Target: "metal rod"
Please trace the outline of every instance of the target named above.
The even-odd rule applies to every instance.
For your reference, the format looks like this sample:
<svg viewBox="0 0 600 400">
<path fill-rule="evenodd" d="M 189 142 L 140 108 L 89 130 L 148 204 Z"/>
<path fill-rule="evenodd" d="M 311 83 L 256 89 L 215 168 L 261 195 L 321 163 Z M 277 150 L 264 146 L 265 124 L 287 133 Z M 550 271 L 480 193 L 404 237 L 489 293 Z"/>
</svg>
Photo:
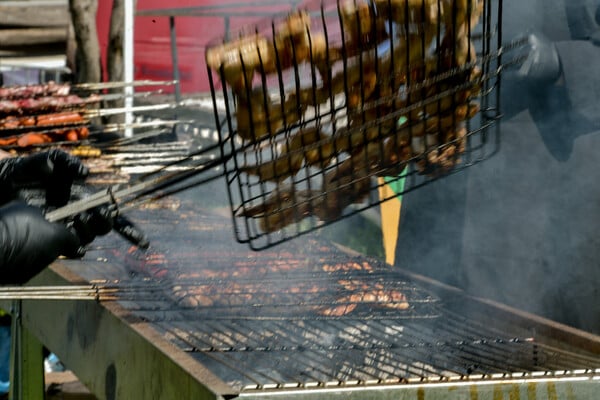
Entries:
<svg viewBox="0 0 600 400">
<path fill-rule="evenodd" d="M 127 113 L 131 112 L 148 111 L 153 111 L 176 108 L 180 104 L 170 103 L 142 106 L 126 107 L 110 108 L 98 110 L 87 110 L 83 112 L 84 115 L 90 117 L 96 117 L 112 115 Z"/>
<path fill-rule="evenodd" d="M 173 77 L 175 82 L 175 98 L 177 103 L 181 102 L 180 82 L 178 56 L 176 38 L 175 17 L 170 15 L 169 19 L 171 50 L 172 59 Z"/>
<path fill-rule="evenodd" d="M 111 101 L 125 99 L 128 97 L 137 98 L 144 98 L 164 93 L 164 89 L 159 89 L 159 90 L 139 92 L 137 93 L 121 93 L 123 94 L 115 93 L 99 94 L 97 95 L 101 100 L 106 101 Z"/>
<path fill-rule="evenodd" d="M 170 126 L 185 123 L 191 123 L 194 121 L 170 120 L 154 120 L 152 121 L 139 122 L 133 123 L 120 123 L 108 124 L 103 127 L 100 132 L 101 133 L 111 132 L 126 129 L 131 129 L 149 127 Z M 131 139 L 130 137 L 125 139 Z"/>
<path fill-rule="evenodd" d="M 174 80 L 164 81 L 140 80 L 135 81 L 127 82 L 115 82 L 93 83 L 87 83 L 77 84 L 72 87 L 76 89 L 94 90 L 109 89 L 125 87 L 130 86 L 134 87 L 141 86 L 165 86 L 174 85 L 178 82 Z"/>
<path fill-rule="evenodd" d="M 212 146 L 191 154 L 182 159 L 166 165 L 158 170 L 143 176 L 136 183 L 124 188 L 116 185 L 85 198 L 71 203 L 63 207 L 50 212 L 46 214 L 46 218 L 51 222 L 56 222 L 90 209 L 107 204 L 118 215 L 118 207 L 132 201 L 137 200 L 142 196 L 149 195 L 170 185 L 175 184 L 218 165 L 224 161 L 224 159 L 219 159 L 213 160 L 207 163 L 203 161 L 198 164 L 193 166 L 192 170 L 178 171 L 154 177 L 154 176 L 170 167 L 194 160 L 194 157 L 208 152 L 214 150 Z"/>
<path fill-rule="evenodd" d="M 134 18 L 135 0 L 126 0 L 124 6 L 124 25 L 123 48 L 124 78 L 125 82 L 133 82 L 134 76 Z M 133 106 L 133 99 L 134 89 L 132 85 L 127 85 L 124 87 L 125 103 L 125 108 L 131 110 Z M 125 124 L 131 124 L 134 118 L 132 110 L 125 113 Z M 133 136 L 133 131 L 130 127 L 124 129 L 124 136 L 128 138 Z"/>
</svg>

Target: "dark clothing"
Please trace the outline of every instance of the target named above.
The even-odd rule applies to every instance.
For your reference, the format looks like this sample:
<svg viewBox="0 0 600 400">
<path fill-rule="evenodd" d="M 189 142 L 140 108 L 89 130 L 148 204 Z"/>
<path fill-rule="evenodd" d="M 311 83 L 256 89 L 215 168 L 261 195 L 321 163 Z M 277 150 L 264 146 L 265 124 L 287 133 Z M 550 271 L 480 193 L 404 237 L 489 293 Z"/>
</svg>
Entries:
<svg viewBox="0 0 600 400">
<path fill-rule="evenodd" d="M 600 334 L 600 170 L 598 163 L 600 148 L 600 48 L 586 41 L 556 42 L 564 76 L 556 84 L 545 87 L 530 87 L 507 76 L 503 83 L 501 105 L 506 114 L 501 123 L 501 147 L 499 153 L 482 163 L 404 196 L 396 263 L 401 266 L 463 288 L 474 295 L 493 299 L 573 326 Z M 557 26 L 558 31 L 542 32 L 549 37 L 562 37 L 565 30 Z M 546 2 L 545 13 L 553 9 L 554 2 Z M 510 19 L 510 8 L 505 6 L 505 19 Z"/>
</svg>

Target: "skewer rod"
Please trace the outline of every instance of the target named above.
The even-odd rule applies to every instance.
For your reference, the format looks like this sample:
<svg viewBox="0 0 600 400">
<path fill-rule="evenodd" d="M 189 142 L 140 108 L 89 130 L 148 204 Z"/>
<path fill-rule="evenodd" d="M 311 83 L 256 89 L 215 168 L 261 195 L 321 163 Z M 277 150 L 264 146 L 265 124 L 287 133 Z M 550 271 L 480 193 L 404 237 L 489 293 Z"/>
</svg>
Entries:
<svg viewBox="0 0 600 400">
<path fill-rule="evenodd" d="M 98 110 L 89 110 L 82 113 L 86 116 L 91 117 L 105 116 L 118 114 L 125 113 L 132 113 L 142 111 L 152 111 L 168 109 L 177 107 L 177 104 L 173 104 L 165 103 L 167 104 L 150 105 L 146 106 L 126 107 L 110 108 Z"/>
<path fill-rule="evenodd" d="M 134 76 L 134 16 L 133 18 L 135 0 L 126 0 L 124 6 L 124 78 L 125 82 L 133 82 Z M 133 106 L 133 96 L 134 90 L 133 86 L 130 84 L 124 87 L 125 103 L 125 108 L 128 110 L 125 114 L 125 124 L 128 125 L 133 123 L 133 114 L 131 110 Z M 123 135 L 127 138 L 133 137 L 133 130 L 130 128 L 126 128 Z"/>
<path fill-rule="evenodd" d="M 93 90 L 110 89 L 119 88 L 129 86 L 135 87 L 140 86 L 166 86 L 173 85 L 177 82 L 172 80 L 166 81 L 140 80 L 135 81 L 127 82 L 124 81 L 120 82 L 113 82 L 91 83 L 84 83 L 73 85 L 74 88 L 79 89 Z"/>
</svg>

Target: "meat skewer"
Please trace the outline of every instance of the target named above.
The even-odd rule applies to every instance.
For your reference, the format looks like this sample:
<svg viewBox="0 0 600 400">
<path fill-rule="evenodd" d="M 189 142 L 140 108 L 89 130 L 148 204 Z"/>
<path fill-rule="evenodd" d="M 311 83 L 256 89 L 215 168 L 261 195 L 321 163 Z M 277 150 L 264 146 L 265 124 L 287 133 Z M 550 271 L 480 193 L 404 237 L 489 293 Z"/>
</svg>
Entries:
<svg viewBox="0 0 600 400">
<path fill-rule="evenodd" d="M 81 112 L 67 111 L 65 112 L 57 113 L 41 114 L 29 116 L 10 116 L 0 120 L 0 131 L 5 130 L 13 130 L 19 128 L 43 127 L 59 125 L 83 124 L 88 122 L 88 120 L 82 116 Z"/>
<path fill-rule="evenodd" d="M 88 127 L 82 126 L 84 127 L 73 127 L 43 131 L 33 131 L 22 134 L 5 137 L 0 138 L 0 147 L 18 147 L 22 148 L 61 141 L 75 142 L 87 138 L 90 134 Z"/>
<path fill-rule="evenodd" d="M 5 87 L 0 87 L 0 99 L 5 100 L 10 100 L 36 97 L 59 96 L 66 96 L 70 94 L 71 90 L 71 85 L 66 83 L 49 82 L 44 84 L 37 84 L 21 86 Z"/>
<path fill-rule="evenodd" d="M 23 115 L 47 112 L 54 112 L 62 110 L 71 109 L 82 108 L 89 105 L 99 103 L 102 99 L 97 95 L 93 95 L 83 98 L 77 95 L 68 95 L 68 96 L 31 98 L 18 100 L 0 100 L 0 115 Z"/>
<path fill-rule="evenodd" d="M 36 146 L 53 143 L 71 142 L 75 142 L 87 139 L 94 135 L 117 132 L 127 129 L 166 127 L 184 123 L 190 123 L 194 121 L 174 120 L 158 120 L 156 121 L 151 121 L 126 124 L 119 123 L 103 125 L 100 129 L 95 130 L 91 127 L 79 125 L 71 125 L 67 127 L 44 127 L 44 129 L 0 137 L 0 147 L 7 148 Z M 150 131 L 150 132 L 138 134 L 131 138 L 122 138 L 103 143 L 97 146 L 103 147 L 141 140 L 148 137 L 160 134 L 160 131 Z"/>
<path fill-rule="evenodd" d="M 16 86 L 0 87 L 0 100 L 13 100 L 29 98 L 57 96 L 68 96 L 74 91 L 83 91 L 81 90 L 91 91 L 107 89 L 113 89 L 132 86 L 163 86 L 174 85 L 178 81 L 159 81 L 142 80 L 131 82 L 113 82 L 91 83 L 74 84 L 68 83 L 59 83 L 52 81 L 46 83 Z"/>
</svg>

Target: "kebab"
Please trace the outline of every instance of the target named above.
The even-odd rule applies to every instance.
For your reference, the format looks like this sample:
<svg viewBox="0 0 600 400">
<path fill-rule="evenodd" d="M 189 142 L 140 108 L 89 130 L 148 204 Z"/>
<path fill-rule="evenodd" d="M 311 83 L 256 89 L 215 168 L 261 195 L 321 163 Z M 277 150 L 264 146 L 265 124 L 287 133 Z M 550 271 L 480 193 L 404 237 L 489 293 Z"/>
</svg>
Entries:
<svg viewBox="0 0 600 400">
<path fill-rule="evenodd" d="M 0 138 L 0 147 L 18 147 L 22 148 L 39 145 L 58 142 L 76 142 L 88 138 L 90 133 L 88 128 L 84 126 L 72 127 L 57 129 L 53 129 L 46 131 L 33 131 Z"/>
<path fill-rule="evenodd" d="M 88 138 L 91 132 L 88 127 L 91 118 L 124 113 L 125 112 L 150 111 L 177 107 L 173 104 L 160 104 L 155 105 L 105 109 L 97 109 L 73 111 L 65 111 L 58 113 L 41 114 L 33 116 L 20 117 L 12 116 L 4 118 L 4 128 L 0 128 L 0 147 L 25 147 L 55 142 L 70 142 L 82 140 Z M 167 126 L 186 122 L 181 120 L 167 121 L 162 120 L 125 124 L 110 124 L 102 127 L 103 133 L 114 132 L 129 128 L 133 129 L 146 127 Z M 157 135 L 156 131 L 145 135 L 139 135 L 134 139 L 126 139 L 120 141 L 139 140 L 146 136 Z"/>
<path fill-rule="evenodd" d="M 108 89 L 113 89 L 131 86 L 140 86 L 173 85 L 177 81 L 155 81 L 142 80 L 131 82 L 109 82 L 72 84 L 67 82 L 61 83 L 50 81 L 45 83 L 4 87 L 0 87 L 0 100 L 11 100 L 42 97 L 56 96 L 63 97 L 74 93 L 72 91 L 94 91 Z"/>
<path fill-rule="evenodd" d="M 79 112 L 71 111 L 66 111 L 64 112 L 56 113 L 40 114 L 24 116 L 9 116 L 0 120 L 0 134 L 2 130 L 8 130 L 29 127 L 41 127 L 61 125 L 69 125 L 84 124 L 89 121 Z"/>
<path fill-rule="evenodd" d="M 4 100 L 8 100 L 28 98 L 38 97 L 59 96 L 66 96 L 70 94 L 71 90 L 71 85 L 66 83 L 58 83 L 51 81 L 44 84 L 35 84 L 22 86 L 6 87 L 0 87 L 0 99 Z"/>
<path fill-rule="evenodd" d="M 48 112 L 54 112 L 69 109 L 80 109 L 87 106 L 96 104 L 101 101 L 101 97 L 97 95 L 93 95 L 83 98 L 77 95 L 70 95 L 66 96 L 54 96 L 34 98 L 30 98 L 15 100 L 0 100 L 0 115 L 24 115 Z"/>
</svg>

